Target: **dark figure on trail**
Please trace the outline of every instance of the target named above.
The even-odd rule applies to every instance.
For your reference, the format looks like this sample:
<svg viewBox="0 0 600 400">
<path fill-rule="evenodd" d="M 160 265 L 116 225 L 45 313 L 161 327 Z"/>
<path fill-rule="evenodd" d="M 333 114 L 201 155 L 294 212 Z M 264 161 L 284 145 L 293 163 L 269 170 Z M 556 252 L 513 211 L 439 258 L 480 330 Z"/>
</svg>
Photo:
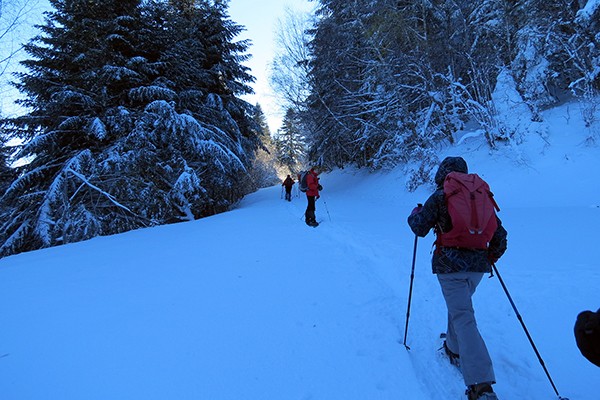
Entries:
<svg viewBox="0 0 600 400">
<path fill-rule="evenodd" d="M 576 343 L 582 355 L 591 362 L 600 368 L 600 309 L 594 313 L 591 311 L 584 311 L 579 314 L 576 321 L 574 329 Z"/>
<path fill-rule="evenodd" d="M 432 228 L 436 234 L 436 247 L 432 259 L 433 273 L 437 275 L 448 311 L 448 323 L 446 337 L 443 348 L 451 363 L 460 366 L 467 389 L 466 393 L 469 400 L 482 399 L 498 399 L 491 386 L 496 380 L 491 359 L 477 326 L 472 301 L 472 297 L 484 274 L 492 271 L 491 265 L 503 255 L 507 246 L 507 233 L 494 210 L 495 203 L 492 198 L 488 185 L 475 174 L 468 174 L 467 162 L 460 157 L 447 157 L 440 165 L 435 177 L 437 189 L 427 200 L 423 206 L 416 207 L 408 218 L 408 222 L 413 232 L 420 237 L 425 237 Z M 464 201 L 465 206 L 456 205 L 458 194 L 462 189 L 458 185 L 450 191 L 451 186 L 462 179 L 484 184 L 476 193 L 472 191 L 465 197 L 478 200 Z M 476 221 L 477 226 L 484 219 L 485 228 L 473 229 L 457 217 L 465 214 L 465 221 Z M 474 211 L 483 210 L 487 217 L 478 218 Z"/>
<path fill-rule="evenodd" d="M 307 187 L 308 187 L 306 193 L 308 205 L 305 214 L 305 221 L 307 225 L 315 227 L 318 226 L 318 221 L 317 223 L 315 213 L 316 209 L 316 199 L 320 198 L 319 191 L 323 189 L 319 182 L 319 178 L 317 173 L 314 168 L 311 168 L 306 177 Z"/>
<path fill-rule="evenodd" d="M 292 188 L 295 183 L 295 182 L 292 177 L 288 174 L 286 179 L 285 179 L 281 185 L 285 187 L 285 198 L 287 201 L 291 201 L 291 196 Z"/>
</svg>

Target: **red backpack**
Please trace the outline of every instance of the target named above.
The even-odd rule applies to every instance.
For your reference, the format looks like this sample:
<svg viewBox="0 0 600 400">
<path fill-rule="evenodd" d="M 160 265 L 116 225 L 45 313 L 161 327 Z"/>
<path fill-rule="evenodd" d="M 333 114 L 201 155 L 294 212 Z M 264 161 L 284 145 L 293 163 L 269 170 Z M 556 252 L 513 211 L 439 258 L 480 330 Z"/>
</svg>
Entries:
<svg viewBox="0 0 600 400">
<path fill-rule="evenodd" d="M 446 202 L 452 225 L 452 229 L 445 233 L 439 232 L 436 243 L 443 247 L 453 247 L 473 249 L 486 249 L 497 228 L 496 211 L 501 211 L 494 200 L 488 184 L 476 174 L 468 174 L 457 172 L 451 172 L 446 177 L 443 186 Z"/>
</svg>

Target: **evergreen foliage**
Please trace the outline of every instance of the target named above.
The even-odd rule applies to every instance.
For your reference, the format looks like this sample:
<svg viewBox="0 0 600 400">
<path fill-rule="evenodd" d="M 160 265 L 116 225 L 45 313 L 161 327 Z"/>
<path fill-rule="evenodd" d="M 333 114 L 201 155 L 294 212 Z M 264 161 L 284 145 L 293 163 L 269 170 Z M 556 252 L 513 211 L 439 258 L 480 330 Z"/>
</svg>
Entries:
<svg viewBox="0 0 600 400">
<path fill-rule="evenodd" d="M 282 127 L 278 130 L 276 143 L 277 151 L 277 158 L 279 163 L 285 170 L 284 175 L 290 174 L 295 176 L 300 171 L 305 159 L 306 147 L 304 136 L 304 131 L 299 113 L 294 111 L 292 108 L 288 108 L 283 120 Z"/>
<path fill-rule="evenodd" d="M 260 137 L 261 145 L 257 151 L 255 159 L 250 169 L 249 190 L 253 191 L 262 188 L 275 185 L 279 183 L 278 173 L 277 169 L 278 165 L 276 157 L 276 150 L 266 118 L 261 106 L 258 103 L 255 107 L 255 112 L 253 117 L 254 121 L 260 128 L 261 133 Z"/>
<path fill-rule="evenodd" d="M 14 178 L 14 170 L 10 167 L 11 153 L 11 148 L 6 144 L 7 140 L 0 131 L 0 197 L 4 194 L 9 185 Z M 0 209 L 0 214 L 2 211 Z"/>
<path fill-rule="evenodd" d="M 50 0 L 56 11 L 49 13 L 41 34 L 25 46 L 31 58 L 23 62 L 29 72 L 20 74 L 17 86 L 26 96 L 22 103 L 31 111 L 26 115 L 7 121 L 5 132 L 24 141 L 17 157 L 29 160 L 18 169 L 19 176 L 10 185 L 1 200 L 4 215 L 1 222 L 0 256 L 120 232 L 145 226 L 189 220 L 227 210 L 247 192 L 243 184 L 259 144 L 260 128 L 253 119 L 254 107 L 237 97 L 252 91 L 248 85 L 253 79 L 242 64 L 249 43 L 233 41 L 242 28 L 228 19 L 226 3 L 220 1 L 198 0 L 193 2 L 122 0 Z"/>
</svg>

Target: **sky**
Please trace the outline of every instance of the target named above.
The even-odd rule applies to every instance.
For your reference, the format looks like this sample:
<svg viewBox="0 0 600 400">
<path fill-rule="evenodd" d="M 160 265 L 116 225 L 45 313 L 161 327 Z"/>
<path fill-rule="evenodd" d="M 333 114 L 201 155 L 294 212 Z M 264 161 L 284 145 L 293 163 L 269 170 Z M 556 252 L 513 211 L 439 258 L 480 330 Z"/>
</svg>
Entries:
<svg viewBox="0 0 600 400">
<path fill-rule="evenodd" d="M 313 229 L 302 222 L 307 200 L 301 196 L 284 201 L 281 185 L 262 189 L 244 198 L 235 210 L 196 221 L 144 229 L 8 257 L 0 259 L 0 400 L 59 400 L 367 400 L 465 400 L 462 374 L 442 356 L 440 334 L 446 328 L 446 311 L 439 285 L 431 270 L 432 233 L 417 241 L 414 279 L 408 333 L 404 338 L 415 239 L 405 220 L 415 205 L 430 196 L 433 187 L 427 185 L 410 194 L 404 167 L 387 172 L 370 173 L 350 167 L 321 175 L 322 192 L 315 211 L 321 226 Z M 572 330 L 578 313 L 599 308 L 600 267 L 596 248 L 600 221 L 599 146 L 586 144 L 591 132 L 583 125 L 579 104 L 571 103 L 542 112 L 543 122 L 531 122 L 526 110 L 511 101 L 509 84 L 507 90 L 495 93 L 499 102 L 504 98 L 506 122 L 530 131 L 519 146 L 506 142 L 491 152 L 480 131 L 458 132 L 455 144 L 439 149 L 439 158 L 459 155 L 492 186 L 508 236 L 508 250 L 496 265 L 560 395 L 573 400 L 598 400 L 599 369 L 578 353 Z M 494 389 L 502 400 L 556 400 L 556 396 L 497 278 L 485 277 L 473 297 L 479 328 L 493 359 L 497 382 Z"/>
<path fill-rule="evenodd" d="M 0 112 L 5 116 L 13 116 L 21 111 L 19 107 L 14 105 L 14 101 L 19 95 L 18 91 L 7 82 L 14 80 L 12 73 L 18 70 L 22 70 L 18 63 L 21 60 L 26 56 L 25 51 L 19 49 L 30 37 L 34 36 L 38 31 L 33 26 L 43 22 L 43 11 L 48 8 L 48 4 L 46 0 L 11 0 L 3 2 L 0 0 L 0 98 Z M 15 52 L 14 56 L 9 56 Z M 15 25 L 15 20 L 18 21 Z"/>
<path fill-rule="evenodd" d="M 255 95 L 243 97 L 253 104 L 260 103 L 272 133 L 281 127 L 281 122 L 283 114 L 269 85 L 269 66 L 273 59 L 276 49 L 275 42 L 276 32 L 280 23 L 284 21 L 286 8 L 292 11 L 307 12 L 313 10 L 315 3 L 303 0 L 230 0 L 230 13 L 232 20 L 246 27 L 246 31 L 240 35 L 240 39 L 251 39 L 253 45 L 248 52 L 254 56 L 245 64 L 250 67 L 256 79 L 254 86 Z"/>
<path fill-rule="evenodd" d="M 237 39 L 249 39 L 253 42 L 249 52 L 253 57 L 245 63 L 251 70 L 252 75 L 256 77 L 256 82 L 252 85 L 256 94 L 242 97 L 253 104 L 260 103 L 270 128 L 273 133 L 281 126 L 282 114 L 276 101 L 275 96 L 269 85 L 269 66 L 274 57 L 275 47 L 275 33 L 280 22 L 284 18 L 286 8 L 298 12 L 307 12 L 313 9 L 315 3 L 308 0 L 230 0 L 230 6 L 229 10 L 231 19 L 246 29 Z M 28 5 L 38 11 L 32 11 L 18 33 L 24 37 L 30 37 L 35 30 L 30 27 L 42 21 L 41 12 L 49 7 L 46 0 L 29 0 Z M 15 112 L 11 98 L 17 95 L 16 90 L 4 85 L 0 90 L 0 109 L 7 113 Z"/>
</svg>

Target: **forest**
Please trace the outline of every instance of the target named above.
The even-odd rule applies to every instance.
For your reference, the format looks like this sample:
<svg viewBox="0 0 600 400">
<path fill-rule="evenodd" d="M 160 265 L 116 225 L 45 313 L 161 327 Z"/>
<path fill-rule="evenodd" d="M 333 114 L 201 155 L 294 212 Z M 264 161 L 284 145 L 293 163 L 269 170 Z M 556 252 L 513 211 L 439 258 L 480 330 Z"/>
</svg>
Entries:
<svg viewBox="0 0 600 400">
<path fill-rule="evenodd" d="M 430 1 L 374 0 L 315 0 L 315 14 L 290 17 L 280 35 L 280 51 L 273 60 L 272 84 L 279 94 L 286 114 L 282 125 L 272 136 L 260 106 L 242 100 L 254 78 L 242 62 L 252 55 L 249 41 L 237 38 L 244 28 L 229 18 L 227 0 L 49 0 L 53 8 L 39 28 L 39 34 L 23 46 L 28 55 L 15 81 L 26 114 L 0 120 L 0 257 L 145 227 L 193 220 L 232 209 L 247 193 L 278 183 L 281 174 L 296 173 L 306 165 L 317 165 L 324 170 L 354 166 L 374 171 L 404 167 L 410 191 L 429 181 L 441 146 L 454 143 L 458 131 L 478 128 L 492 152 L 500 146 L 518 146 L 524 135 L 544 134 L 507 123 L 494 99 L 498 85 L 512 87 L 530 120 L 541 120 L 541 111 L 576 98 L 589 130 L 587 145 L 597 145 L 599 71 L 600 7 L 597 1 L 535 0 Z"/>
</svg>

